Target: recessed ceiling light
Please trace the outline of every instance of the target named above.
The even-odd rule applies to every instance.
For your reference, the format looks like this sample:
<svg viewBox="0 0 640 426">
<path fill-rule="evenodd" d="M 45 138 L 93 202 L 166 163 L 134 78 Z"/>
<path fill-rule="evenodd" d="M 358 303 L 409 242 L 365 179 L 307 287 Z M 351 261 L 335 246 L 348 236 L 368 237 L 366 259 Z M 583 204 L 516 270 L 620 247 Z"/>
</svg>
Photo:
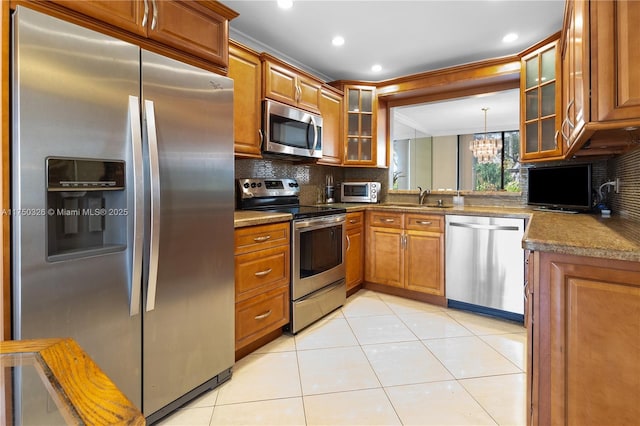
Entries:
<svg viewBox="0 0 640 426">
<path fill-rule="evenodd" d="M 509 33 L 503 37 L 502 41 L 505 43 L 509 43 L 513 42 L 518 39 L 518 34 L 514 33 Z"/>
<path fill-rule="evenodd" d="M 288 9 L 292 8 L 293 4 L 293 0 L 277 0 L 278 7 L 282 8 L 283 9 Z"/>
<path fill-rule="evenodd" d="M 335 36 L 332 40 L 332 44 L 335 46 L 342 46 L 345 42 L 345 41 L 343 37 L 338 35 L 339 36 Z"/>
<path fill-rule="evenodd" d="M 374 72 L 380 72 L 382 70 L 382 66 L 378 64 L 376 64 L 372 66 L 371 69 Z"/>
</svg>

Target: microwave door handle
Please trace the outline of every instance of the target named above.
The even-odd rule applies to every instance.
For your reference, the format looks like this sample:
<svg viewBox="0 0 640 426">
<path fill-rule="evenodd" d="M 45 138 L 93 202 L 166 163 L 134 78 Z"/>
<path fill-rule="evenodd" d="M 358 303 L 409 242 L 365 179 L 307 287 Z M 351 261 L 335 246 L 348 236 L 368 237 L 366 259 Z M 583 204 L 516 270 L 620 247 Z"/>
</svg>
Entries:
<svg viewBox="0 0 640 426">
<path fill-rule="evenodd" d="M 311 148 L 312 151 L 315 151 L 318 141 L 318 130 L 317 125 L 315 119 L 312 115 L 310 115 L 311 125 L 313 126 L 314 132 L 314 139 L 313 144 Z"/>
</svg>

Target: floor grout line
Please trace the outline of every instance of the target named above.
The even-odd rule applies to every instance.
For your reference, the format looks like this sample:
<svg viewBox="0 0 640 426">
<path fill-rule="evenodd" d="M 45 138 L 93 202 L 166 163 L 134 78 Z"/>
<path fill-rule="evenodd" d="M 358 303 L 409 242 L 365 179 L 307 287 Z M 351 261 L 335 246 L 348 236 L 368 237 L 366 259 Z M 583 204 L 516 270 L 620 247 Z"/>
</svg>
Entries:
<svg viewBox="0 0 640 426">
<path fill-rule="evenodd" d="M 410 303 L 404 306 L 390 296 L 382 295 L 369 291 L 358 298 L 357 293 L 351 296 L 339 310 L 340 314 L 330 313 L 336 317 L 322 319 L 325 323 L 310 332 L 311 339 L 310 348 L 299 348 L 298 343 L 303 341 L 304 335 L 290 335 L 292 347 L 285 346 L 287 350 L 272 350 L 261 352 L 253 352 L 247 356 L 265 357 L 269 355 L 295 352 L 299 395 L 278 397 L 272 398 L 268 397 L 249 401 L 237 401 L 225 404 L 220 404 L 221 387 L 213 391 L 218 392 L 213 399 L 211 410 L 209 417 L 209 425 L 214 425 L 213 421 L 216 408 L 263 402 L 301 398 L 302 412 L 305 426 L 310 423 L 308 408 L 305 403 L 305 399 L 326 395 L 334 395 L 378 389 L 382 390 L 387 401 L 398 421 L 403 424 L 403 420 L 400 415 L 399 407 L 394 404 L 390 394 L 389 389 L 449 382 L 455 382 L 482 410 L 493 421 L 498 425 L 498 421 L 490 412 L 462 382 L 466 381 L 494 377 L 527 374 L 522 368 L 482 337 L 493 336 L 523 334 L 527 332 L 497 330 L 493 333 L 476 333 L 444 308 L 421 312 Z M 305 394 L 302 381 L 303 376 L 300 355 L 305 352 L 327 350 L 354 348 L 359 348 L 376 380 L 378 386 L 367 386 L 363 388 L 330 391 L 311 394 Z M 385 386 L 382 378 L 369 357 L 365 348 L 378 345 L 408 344 L 418 342 L 451 377 L 451 379 L 429 380 L 420 380 L 413 383 L 401 383 Z M 501 373 L 457 378 L 447 366 L 447 364 L 430 349 L 426 342 L 456 339 L 473 337 L 489 348 L 499 357 L 507 360 L 510 364 L 517 368 L 518 372 Z M 382 317 L 380 316 L 393 317 L 412 334 L 415 340 L 404 340 L 389 342 L 379 342 L 363 343 L 350 320 L 362 318 Z M 423 339 L 419 337 L 419 329 L 412 329 L 407 321 L 406 316 L 422 316 L 431 314 L 444 315 L 447 321 L 451 320 L 468 332 L 469 336 L 440 337 Z M 339 332 L 343 323 L 355 339 L 353 344 L 335 345 L 313 347 L 313 334 L 327 325 L 339 319 L 342 320 L 339 325 L 334 324 Z M 378 313 L 367 315 L 348 315 L 349 305 L 354 312 L 366 312 L 366 304 L 371 302 L 367 299 L 374 301 L 372 309 L 378 309 L 374 306 L 379 302 L 391 313 Z M 180 410 L 191 408 L 187 405 Z M 482 323 L 476 328 L 485 327 Z M 206 408 L 204 407 L 190 407 L 194 408 Z M 466 315 L 465 311 L 460 315 Z"/>
</svg>

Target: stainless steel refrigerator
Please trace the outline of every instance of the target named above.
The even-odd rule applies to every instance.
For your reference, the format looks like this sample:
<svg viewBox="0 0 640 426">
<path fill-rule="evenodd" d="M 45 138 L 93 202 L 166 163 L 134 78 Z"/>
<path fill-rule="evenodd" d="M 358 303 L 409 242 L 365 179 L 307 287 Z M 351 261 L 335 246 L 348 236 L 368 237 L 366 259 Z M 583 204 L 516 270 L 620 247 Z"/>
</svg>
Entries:
<svg viewBox="0 0 640 426">
<path fill-rule="evenodd" d="M 12 17 L 12 206 L 14 339 L 72 336 L 118 386 L 152 422 L 207 389 L 230 378 L 234 357 L 233 194 L 233 80 L 164 57 L 123 41 L 18 6 Z"/>
</svg>

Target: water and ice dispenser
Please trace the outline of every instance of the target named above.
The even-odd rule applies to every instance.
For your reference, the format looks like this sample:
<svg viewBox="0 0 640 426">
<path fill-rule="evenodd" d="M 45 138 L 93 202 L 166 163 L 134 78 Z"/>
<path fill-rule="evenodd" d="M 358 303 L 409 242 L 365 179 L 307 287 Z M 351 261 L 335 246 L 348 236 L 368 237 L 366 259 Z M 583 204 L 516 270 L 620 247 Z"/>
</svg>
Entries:
<svg viewBox="0 0 640 426">
<path fill-rule="evenodd" d="M 107 253 L 126 249 L 127 236 L 127 203 L 125 187 L 125 161 L 48 157 L 46 161 L 47 175 L 47 257 L 50 262 Z"/>
</svg>

